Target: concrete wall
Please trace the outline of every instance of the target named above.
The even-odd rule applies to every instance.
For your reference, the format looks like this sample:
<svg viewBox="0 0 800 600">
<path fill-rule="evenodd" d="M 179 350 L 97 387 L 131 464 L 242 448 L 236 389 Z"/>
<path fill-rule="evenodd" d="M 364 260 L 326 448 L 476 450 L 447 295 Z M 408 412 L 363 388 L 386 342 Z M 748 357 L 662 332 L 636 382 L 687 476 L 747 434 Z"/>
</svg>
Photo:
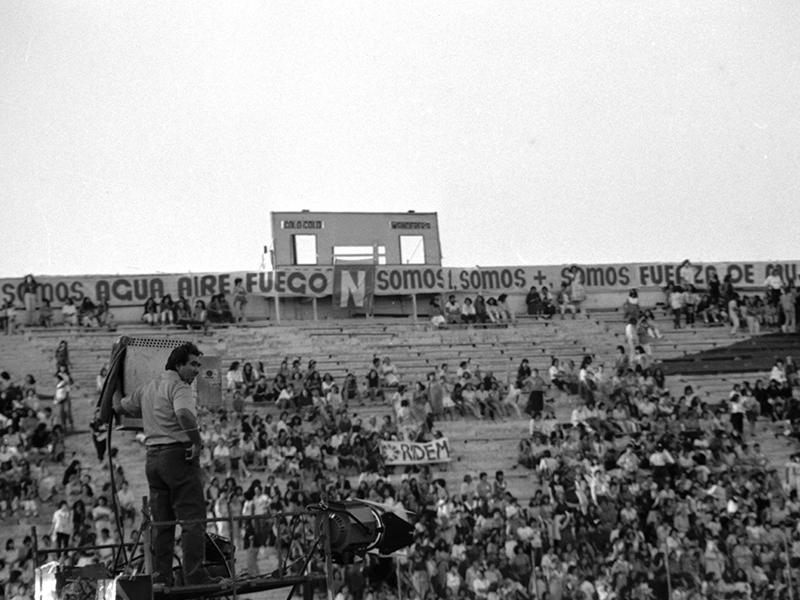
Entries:
<svg viewBox="0 0 800 600">
<path fill-rule="evenodd" d="M 359 300 L 374 297 L 375 314 L 413 315 L 412 295 L 416 295 L 419 314 L 427 314 L 429 300 L 433 295 L 462 297 L 481 294 L 487 297 L 507 293 L 512 307 L 519 313 L 525 312 L 524 298 L 530 287 L 544 285 L 556 291 L 567 275 L 571 265 L 515 266 L 453 268 L 433 265 L 409 266 L 390 266 L 350 265 L 346 267 L 296 267 L 267 272 L 195 273 L 130 275 L 37 276 L 40 298 L 51 298 L 58 322 L 61 306 L 68 297 L 78 302 L 85 297 L 95 299 L 104 296 L 108 298 L 117 322 L 134 322 L 140 319 L 146 297 L 170 294 L 175 298 L 182 295 L 192 301 L 221 293 L 230 298 L 235 279 L 242 278 L 248 292 L 247 316 L 253 320 L 276 319 L 276 297 L 280 297 L 280 316 L 288 320 L 306 320 L 314 317 L 323 318 L 363 315 L 366 310 Z M 677 263 L 626 263 L 602 265 L 576 265 L 587 291 L 586 309 L 619 308 L 631 288 L 638 288 L 643 306 L 652 306 L 663 299 L 662 285 L 676 277 Z M 798 282 L 800 261 L 785 261 L 780 263 L 752 262 L 697 264 L 694 273 L 697 289 L 705 288 L 710 274 L 730 275 L 737 290 L 745 294 L 763 292 L 766 274 L 777 267 L 784 281 Z M 0 279 L 0 301 L 13 301 L 18 309 L 23 305 L 21 278 Z M 369 278 L 359 276 L 369 271 Z"/>
<path fill-rule="evenodd" d="M 404 213 L 338 213 L 301 211 L 297 212 L 275 212 L 271 213 L 274 257 L 275 267 L 288 267 L 297 265 L 293 252 L 293 236 L 297 234 L 308 234 L 316 236 L 317 257 L 315 265 L 334 265 L 333 246 L 384 246 L 383 264 L 401 265 L 400 236 L 405 235 L 420 235 L 424 241 L 424 256 L 419 255 L 422 264 L 439 266 L 442 262 L 437 213 L 419 213 L 411 211 Z"/>
</svg>

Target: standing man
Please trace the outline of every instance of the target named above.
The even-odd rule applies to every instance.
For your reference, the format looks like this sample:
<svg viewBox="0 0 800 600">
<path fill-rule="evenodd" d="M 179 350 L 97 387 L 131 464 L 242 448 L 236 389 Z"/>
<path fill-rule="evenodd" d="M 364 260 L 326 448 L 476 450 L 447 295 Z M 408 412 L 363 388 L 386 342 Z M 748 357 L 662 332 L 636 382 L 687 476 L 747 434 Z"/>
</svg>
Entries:
<svg viewBox="0 0 800 600">
<path fill-rule="evenodd" d="M 25 311 L 25 326 L 28 327 L 36 324 L 35 313 L 36 309 L 37 293 L 39 285 L 34 278 L 32 274 L 28 274 L 24 278 L 21 288 L 21 292 L 23 299 Z"/>
<path fill-rule="evenodd" d="M 246 289 L 241 278 L 236 278 L 234 281 L 233 298 L 233 311 L 237 323 L 242 323 L 245 319 L 245 308 L 248 302 Z"/>
<path fill-rule="evenodd" d="M 783 292 L 780 298 L 780 305 L 784 316 L 782 330 L 785 333 L 795 333 L 796 327 L 796 312 L 797 292 L 791 283 L 783 288 Z"/>
<path fill-rule="evenodd" d="M 678 278 L 678 284 L 685 289 L 690 285 L 695 285 L 695 268 L 687 257 L 677 268 Z"/>
<path fill-rule="evenodd" d="M 779 271 L 772 267 L 768 267 L 767 276 L 764 282 L 764 286 L 767 292 L 769 305 L 770 304 L 774 306 L 779 306 L 781 292 L 784 285 Z"/>
<path fill-rule="evenodd" d="M 142 418 L 146 449 L 146 473 L 149 489 L 153 521 L 188 520 L 203 520 L 206 516 L 202 474 L 199 462 L 202 444 L 198 428 L 196 403 L 190 386 L 199 373 L 201 353 L 193 343 L 184 343 L 169 354 L 164 373 L 136 390 L 130 396 L 122 398 L 117 409 L 131 416 Z M 186 585 L 195 585 L 216 582 L 203 568 L 205 549 L 204 523 L 196 522 L 181 525 L 182 563 Z M 173 586 L 173 560 L 175 525 L 153 527 L 153 582 Z"/>
</svg>

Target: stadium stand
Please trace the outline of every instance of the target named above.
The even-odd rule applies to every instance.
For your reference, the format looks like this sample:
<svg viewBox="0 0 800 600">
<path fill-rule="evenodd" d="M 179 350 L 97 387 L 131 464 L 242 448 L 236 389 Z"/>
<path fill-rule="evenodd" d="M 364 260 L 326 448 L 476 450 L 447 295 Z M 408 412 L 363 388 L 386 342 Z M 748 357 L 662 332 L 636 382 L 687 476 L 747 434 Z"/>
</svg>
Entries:
<svg viewBox="0 0 800 600">
<path fill-rule="evenodd" d="M 571 543 L 552 544 L 560 555 L 532 543 L 542 532 L 515 534 L 530 523 L 519 516 L 532 500 L 548 493 L 549 485 L 538 473 L 519 464 L 520 441 L 530 439 L 531 419 L 510 413 L 491 418 L 481 402 L 478 412 L 432 423 L 426 434 L 440 433 L 449 440 L 453 459 L 450 463 L 412 469 L 385 469 L 365 450 L 341 453 L 336 470 L 311 451 L 301 456 L 276 434 L 281 427 L 300 436 L 304 445 L 320 434 L 315 443 L 339 449 L 331 440 L 359 418 L 366 431 L 389 419 L 397 436 L 398 412 L 391 402 L 397 388 L 382 386 L 383 399 L 371 400 L 363 392 L 343 410 L 332 410 L 329 422 L 320 411 L 304 425 L 291 425 L 276 407 L 247 402 L 242 411 L 256 428 L 269 416 L 283 454 L 256 453 L 243 446 L 242 458 L 209 448 L 208 470 L 220 485 L 209 487 L 210 511 L 229 510 L 219 498 L 240 498 L 245 511 L 263 496 L 261 503 L 274 511 L 284 501 L 302 501 L 302 487 L 336 494 L 355 493 L 417 509 L 421 517 L 416 544 L 402 561 L 401 583 L 408 597 L 549 598 L 645 598 L 648 585 L 659 598 L 667 585 L 675 597 L 785 597 L 798 564 L 785 569 L 777 556 L 767 569 L 734 570 L 737 561 L 721 568 L 718 579 L 708 582 L 709 565 L 692 580 L 683 564 L 690 552 L 664 555 L 656 545 L 646 569 L 638 557 L 598 541 L 593 547 L 607 550 L 613 559 L 593 566 L 575 545 L 587 523 L 584 511 Z M 204 352 L 220 356 L 224 369 L 234 362 L 263 363 L 270 381 L 283 359 L 301 359 L 303 370 L 312 358 L 320 375 L 328 372 L 339 385 L 352 372 L 362 385 L 374 358 L 390 357 L 403 383 L 410 388 L 447 363 L 453 374 L 462 362 L 473 372 L 491 373 L 504 384 L 514 381 L 522 359 L 545 375 L 555 355 L 562 364 L 592 356 L 594 367 L 615 365 L 617 346 L 625 343 L 624 324 L 618 311 L 595 311 L 588 319 L 545 320 L 522 317 L 514 327 L 433 329 L 401 318 L 285 323 L 281 325 L 258 323 L 202 333 L 121 325 L 116 332 L 94 330 L 77 334 L 61 328 L 31 330 L 23 335 L 0 338 L 0 364 L 16 381 L 33 374 L 43 403 L 55 393 L 56 346 L 63 339 L 68 343 L 77 434 L 66 437 L 63 460 L 51 465 L 58 483 L 66 466 L 79 459 L 88 482 L 98 509 L 90 520 L 103 525 L 105 514 L 99 500 L 107 476 L 87 445 L 98 372 L 108 358 L 113 340 L 120 335 L 162 336 L 197 341 Z M 666 386 L 677 399 L 688 384 L 709 406 L 727 405 L 733 384 L 768 377 L 776 355 L 796 354 L 789 335 L 761 336 L 733 344 L 729 332 L 718 327 L 667 331 L 668 320 L 656 319 L 665 336 L 653 342 L 653 354 L 668 374 Z M 763 467 L 764 486 L 780 475 L 796 446 L 791 420 L 761 418 L 757 438 L 766 461 Z M 17 518 L 10 538 L 20 542 L 33 524 L 48 533 L 57 498 L 90 501 L 79 483 L 74 491 L 63 483 L 52 498 L 42 499 L 37 515 L 9 502 L 6 519 Z M 238 563 L 265 573 L 275 562 L 275 540 L 265 531 L 219 532 L 237 537 Z M 147 489 L 140 463 L 143 451 L 131 433 L 119 433 L 116 444 L 126 450 L 114 460 L 132 490 Z M 574 409 L 585 403 L 579 395 L 548 388 L 544 398 L 557 423 L 569 423 Z M 205 430 L 211 445 L 243 434 L 236 421 L 231 397 L 225 421 L 211 414 Z M 345 599 L 371 593 L 361 573 L 344 571 L 337 591 Z M 683 541 L 654 526 L 655 538 L 678 549 Z M 550 513 L 549 527 L 566 513 Z M 268 480 L 274 464 L 279 464 L 274 482 Z M 698 363 L 711 364 L 717 369 L 691 368 Z M 391 597 L 385 588 L 371 597 Z M 720 480 L 720 486 L 734 484 L 734 478 Z M 523 548 L 535 564 L 519 556 Z M 312 482 L 305 471 L 323 478 Z M 704 550 L 692 547 L 694 558 Z"/>
</svg>

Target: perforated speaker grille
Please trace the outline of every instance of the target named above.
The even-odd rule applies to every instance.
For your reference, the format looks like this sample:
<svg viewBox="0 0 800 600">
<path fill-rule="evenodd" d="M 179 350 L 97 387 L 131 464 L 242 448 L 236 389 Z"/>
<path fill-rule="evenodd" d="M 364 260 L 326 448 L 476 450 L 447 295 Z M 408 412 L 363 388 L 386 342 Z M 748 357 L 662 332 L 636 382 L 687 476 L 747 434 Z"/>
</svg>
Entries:
<svg viewBox="0 0 800 600">
<path fill-rule="evenodd" d="M 148 348 L 173 349 L 189 341 L 185 340 L 180 340 L 172 338 L 143 338 L 131 337 L 127 339 L 126 347 Z"/>
<path fill-rule="evenodd" d="M 130 337 L 126 339 L 126 356 L 123 379 L 124 393 L 129 394 L 137 388 L 163 373 L 168 358 L 173 349 L 187 342 L 181 339 L 165 338 Z M 200 356 L 201 367 L 199 375 L 192 386 L 197 398 L 198 405 L 214 410 L 222 407 L 222 390 L 220 366 L 220 357 L 212 356 Z"/>
</svg>

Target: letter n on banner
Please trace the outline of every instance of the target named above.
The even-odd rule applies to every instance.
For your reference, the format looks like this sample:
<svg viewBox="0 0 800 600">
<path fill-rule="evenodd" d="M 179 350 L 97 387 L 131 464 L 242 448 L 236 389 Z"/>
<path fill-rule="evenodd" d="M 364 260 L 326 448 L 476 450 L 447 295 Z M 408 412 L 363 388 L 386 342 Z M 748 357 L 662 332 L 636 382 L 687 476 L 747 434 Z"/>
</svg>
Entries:
<svg viewBox="0 0 800 600">
<path fill-rule="evenodd" d="M 375 281 L 375 265 L 346 265 L 336 264 L 334 268 L 333 303 L 333 312 L 338 316 L 349 316 L 354 312 L 365 312 L 371 315 L 373 304 Z"/>
</svg>

